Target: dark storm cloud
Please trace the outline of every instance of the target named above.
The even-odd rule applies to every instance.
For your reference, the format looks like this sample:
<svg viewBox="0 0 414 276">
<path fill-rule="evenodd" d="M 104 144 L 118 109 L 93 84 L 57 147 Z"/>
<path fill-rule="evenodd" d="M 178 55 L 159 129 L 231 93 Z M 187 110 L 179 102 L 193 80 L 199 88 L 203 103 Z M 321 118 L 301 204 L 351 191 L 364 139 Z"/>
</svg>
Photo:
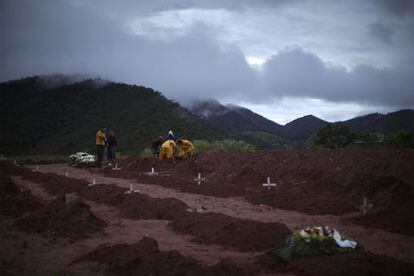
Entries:
<svg viewBox="0 0 414 276">
<path fill-rule="evenodd" d="M 293 97 L 306 97 L 324 99 L 331 101 L 346 101 L 384 104 L 396 106 L 401 106 L 408 105 L 414 107 L 414 100 L 413 93 L 414 81 L 409 72 L 394 70 L 378 69 L 365 65 L 356 66 L 352 71 L 348 72 L 345 68 L 328 66 L 322 62 L 320 58 L 314 54 L 305 52 L 300 49 L 294 49 L 272 57 L 265 65 L 264 70 L 264 90 L 268 93 Z"/>
<path fill-rule="evenodd" d="M 385 10 L 385 11 L 397 16 L 413 15 L 414 11 L 414 1 L 410 0 L 373 0 L 373 3 L 378 5 Z"/>
<path fill-rule="evenodd" d="M 132 36 L 124 32 L 121 27 L 110 20 L 88 13 L 84 13 L 75 7 L 51 1 L 42 5 L 35 5 L 30 1 L 23 6 L 12 4 L 7 7 L 8 25 L 1 27 L 2 37 L 7 37 L 1 53 L 5 66 L 1 74 L 2 80 L 35 74 L 62 73 L 79 73 L 94 74 L 114 80 L 147 85 L 160 90 L 170 97 L 181 100 L 191 97 L 207 96 L 218 97 L 222 92 L 233 93 L 248 89 L 254 82 L 255 77 L 240 51 L 236 49 L 223 50 L 211 39 L 203 34 L 205 26 L 199 25 L 190 33 L 183 38 L 171 41 L 151 41 L 138 36 Z"/>
<path fill-rule="evenodd" d="M 381 41 L 385 43 L 391 43 L 396 31 L 390 26 L 387 25 L 381 22 L 377 21 L 368 25 L 368 31 L 371 36 L 375 37 Z"/>
<path fill-rule="evenodd" d="M 341 67 L 328 67 L 315 53 L 309 53 L 299 49 L 281 52 L 265 63 L 262 72 L 255 71 L 248 65 L 242 52 L 235 45 L 222 45 L 215 39 L 210 26 L 198 22 L 185 34 L 177 38 L 166 40 L 156 40 L 128 33 L 119 15 L 131 2 L 131 10 L 142 8 L 138 11 L 148 12 L 154 10 L 172 9 L 195 6 L 199 1 L 168 1 L 142 2 L 142 6 L 134 6 L 135 1 L 126 2 L 117 9 L 118 15 L 111 16 L 102 11 L 113 5 L 99 7 L 98 2 L 69 1 L 1 1 L 0 32 L 2 39 L 0 46 L 0 59 L 2 63 L 0 74 L 0 81 L 37 74 L 52 74 L 56 73 L 97 75 L 112 80 L 145 85 L 161 91 L 168 97 L 183 101 L 198 98 L 241 98 L 253 102 L 265 102 L 276 97 L 306 97 L 335 101 L 374 102 L 389 105 L 402 106 L 413 105 L 412 89 L 414 85 L 410 74 L 400 69 L 380 70 L 370 66 L 357 66 L 350 72 Z M 239 1 L 227 1 L 227 7 L 236 6 Z M 267 2 L 262 0 L 258 5 L 265 6 Z M 245 5 L 252 2 L 242 1 Z M 213 1 L 210 5 L 219 5 Z"/>
</svg>

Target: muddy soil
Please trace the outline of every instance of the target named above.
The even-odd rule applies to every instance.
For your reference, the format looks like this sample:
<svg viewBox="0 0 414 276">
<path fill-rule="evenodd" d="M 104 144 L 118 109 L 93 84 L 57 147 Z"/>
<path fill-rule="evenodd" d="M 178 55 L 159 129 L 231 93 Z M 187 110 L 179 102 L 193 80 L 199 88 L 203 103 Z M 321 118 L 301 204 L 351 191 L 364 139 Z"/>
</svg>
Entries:
<svg viewBox="0 0 414 276">
<path fill-rule="evenodd" d="M 297 230 L 304 225 L 326 225 L 333 226 L 346 236 L 354 238 L 368 250 L 377 254 L 384 254 L 388 256 L 399 258 L 400 260 L 412 262 L 414 243 L 413 237 L 392 233 L 375 228 L 368 228 L 356 225 L 349 220 L 353 216 L 312 215 L 308 215 L 295 211 L 276 209 L 262 205 L 254 205 L 245 201 L 241 198 L 221 198 L 208 196 L 197 194 L 179 192 L 173 189 L 155 185 L 137 183 L 133 183 L 134 187 L 139 188 L 140 191 L 154 198 L 176 198 L 190 206 L 192 211 L 209 212 L 224 214 L 231 217 L 264 222 L 278 222 L 284 224 L 292 231 Z M 99 174 L 93 174 L 88 171 L 67 167 L 69 166 L 56 164 L 57 165 L 46 165 L 40 166 L 40 170 L 44 172 L 55 172 L 61 175 L 65 175 L 68 170 L 73 178 L 88 179 L 96 178 L 98 183 L 103 183 L 107 185 L 115 185 L 125 189 L 132 183 L 129 179 L 104 177 Z"/>
<path fill-rule="evenodd" d="M 198 243 L 207 244 L 214 244 L 236 248 L 242 251 L 261 251 L 270 249 L 282 243 L 285 238 L 290 232 L 286 226 L 278 222 L 268 223 L 233 218 L 226 215 L 209 213 L 205 214 L 199 213 L 181 201 L 174 198 L 152 198 L 147 195 L 137 193 L 129 194 L 125 194 L 126 189 L 111 185 L 99 185 L 89 186 L 84 184 L 80 179 L 78 184 L 77 180 L 48 173 L 43 178 L 46 182 L 41 184 L 49 194 L 61 195 L 68 191 L 73 191 L 71 187 L 78 189 L 78 194 L 80 197 L 98 202 L 117 206 L 120 211 L 120 215 L 127 218 L 136 219 L 153 219 L 170 220 L 172 229 L 180 233 L 194 235 L 193 241 Z M 57 210 L 56 206 L 50 206 L 49 210 Z M 28 221 L 22 222 L 32 226 Z M 196 213 L 189 213 L 194 210 Z M 60 201 L 56 200 L 53 204 Z M 39 217 L 35 220 L 41 220 Z M 35 180 L 39 181 L 40 177 Z"/>
<path fill-rule="evenodd" d="M 254 264 L 260 267 L 269 273 L 281 273 L 288 272 L 297 275 L 408 275 L 412 275 L 414 267 L 411 263 L 402 263 L 392 258 L 373 254 L 368 252 L 356 252 L 351 254 L 320 255 L 318 256 L 299 256 L 291 263 L 285 263 L 279 259 L 267 254 L 259 256 Z"/>
<path fill-rule="evenodd" d="M 119 244 L 114 246 L 99 248 L 83 256 L 74 262 L 90 261 L 94 261 L 107 264 L 109 267 L 108 272 L 112 275 L 231 275 L 252 275 L 253 271 L 246 270 L 229 259 L 224 259 L 215 265 L 209 266 L 204 265 L 193 259 L 184 257 L 178 251 L 160 251 L 158 247 L 157 241 L 151 238 L 144 238 L 136 244 Z"/>
<path fill-rule="evenodd" d="M 66 237 L 74 240 L 88 237 L 93 234 L 99 231 L 106 226 L 106 223 L 91 212 L 89 206 L 80 200 L 68 203 L 67 204 L 63 198 L 58 198 L 41 208 L 33 212 L 28 213 L 21 218 L 15 221 L 14 226 L 19 230 L 32 233 L 38 233 L 46 237 L 55 237 L 57 236 Z"/>
<path fill-rule="evenodd" d="M 279 218 L 266 217 L 266 214 L 278 214 L 278 210 L 266 212 L 266 206 L 258 206 L 255 214 L 266 222 L 238 218 L 218 213 L 209 213 L 210 208 L 240 217 L 251 217 L 237 209 L 246 204 L 233 198 L 223 199 L 223 205 L 227 202 L 235 208 L 234 213 L 217 205 L 192 206 L 179 195 L 180 200 L 157 194 L 161 199 L 142 194 L 125 195 L 128 182 L 119 178 L 119 185 L 97 185 L 89 187 L 86 180 L 79 180 L 74 178 L 35 172 L 19 167 L 14 168 L 0 163 L 0 170 L 4 168 L 8 175 L 19 175 L 40 184 L 26 182 L 25 186 L 37 195 L 47 194 L 57 197 L 54 202 L 66 205 L 75 204 L 84 200 L 89 212 L 106 222 L 107 226 L 101 231 L 95 232 L 92 236 L 66 244 L 61 236 L 55 236 L 53 243 L 43 241 L 39 249 L 32 240 L 45 239 L 37 234 L 25 234 L 24 242 L 5 233 L 0 238 L 14 257 L 0 253 L 1 263 L 0 272 L 15 274 L 27 273 L 30 269 L 24 269 L 17 273 L 19 267 L 29 267 L 33 264 L 30 257 L 44 256 L 48 248 L 54 252 L 60 252 L 60 266 L 53 267 L 53 271 L 64 275 L 85 274 L 99 275 L 103 273 L 111 275 L 146 274 L 153 275 L 192 275 L 196 274 L 207 275 L 253 275 L 281 273 L 303 275 L 396 275 L 411 275 L 414 270 L 412 255 L 408 252 L 400 252 L 400 259 L 408 260 L 410 263 L 368 252 L 359 252 L 329 256 L 300 257 L 290 264 L 283 263 L 280 259 L 264 253 L 276 238 L 280 244 L 289 230 L 283 223 L 274 223 Z M 374 195 L 380 206 L 375 205 L 368 215 L 375 216 L 379 211 L 386 212 L 397 206 L 393 205 L 398 199 L 404 203 L 409 199 L 411 184 L 407 187 L 407 180 L 393 175 L 377 175 L 380 179 L 372 177 L 372 186 L 363 185 L 355 186 L 347 192 L 351 194 L 358 192 Z M 170 179 L 165 176 L 149 177 L 140 172 L 127 172 L 122 177 L 157 179 Z M 209 262 L 201 256 L 208 250 L 216 252 L 218 262 Z M 254 186 L 232 183 L 240 188 L 234 194 L 247 197 L 245 193 Z M 194 176 L 181 176 L 199 190 L 211 177 L 203 173 L 207 180 L 199 186 L 193 183 Z M 152 239 L 148 238 L 139 241 L 145 233 L 141 227 L 149 227 L 154 234 Z M 403 243 L 405 237 L 383 232 L 384 240 L 394 237 Z M 329 187 L 327 192 L 339 197 L 339 192 L 347 189 Z M 175 172 L 170 163 L 163 163 L 166 174 Z M 349 225 L 341 224 L 357 232 L 366 230 L 352 226 L 353 221 L 351 217 Z M 225 188 L 222 197 L 233 195 L 234 190 Z M 178 170 L 184 170 L 190 160 L 177 165 Z M 388 249 L 397 253 L 398 244 L 392 243 Z M 324 219 L 340 222 L 337 217 L 320 216 Z M 321 203 L 328 198 L 324 195 L 313 200 Z M 26 263 L 19 261 L 18 254 L 25 254 Z M 315 218 L 302 214 L 304 223 Z M 371 234 L 380 238 L 380 231 L 373 229 Z M 71 176 L 79 172 L 62 167 L 58 170 L 70 170 Z M 108 183 L 113 180 L 102 176 L 102 183 Z M 209 188 L 212 193 L 221 186 L 217 185 Z M 65 193 L 70 200 L 63 202 L 62 197 Z M 19 221 L 14 219 L 5 221 L 8 227 L 13 221 Z M 143 184 L 136 187 L 152 190 Z M 192 166 L 194 172 L 202 167 Z M 298 183 L 298 190 L 303 190 L 302 184 Z M 401 204 L 403 209 L 408 208 L 408 205 Z M 411 241 L 410 237 L 406 236 L 405 241 Z M 164 182 L 156 185 L 168 186 Z M 385 184 L 377 185 L 383 179 Z M 360 177 L 356 173 L 352 179 Z M 298 221 L 291 225 L 301 225 Z M 43 258 L 41 264 L 47 265 Z M 314 195 L 310 189 L 309 196 Z M 264 195 L 269 194 L 266 188 Z M 167 239 L 169 230 L 171 237 Z M 156 219 L 149 222 L 148 218 Z M 287 220 L 282 216 L 281 221 Z M 168 192 L 170 196 L 176 194 Z"/>
<path fill-rule="evenodd" d="M 414 205 L 414 172 L 409 164 L 414 164 L 414 149 L 375 148 L 371 149 L 354 147 L 342 150 L 284 150 L 249 152 L 204 152 L 189 160 L 180 160 L 175 163 L 148 158 L 139 158 L 129 157 L 120 164 L 124 169 L 119 173 L 108 167 L 103 170 L 108 176 L 134 179 L 138 182 L 156 184 L 188 192 L 223 197 L 243 196 L 252 203 L 266 205 L 287 210 L 294 210 L 309 214 L 319 215 L 328 214 L 339 215 L 358 212 L 365 196 L 372 206 L 367 217 L 357 217 L 353 222 L 408 235 L 414 235 L 413 213 Z M 266 182 L 268 176 L 272 182 L 277 183 L 277 187 L 269 190 L 261 185 Z M 195 179 L 199 172 L 206 179 L 198 186 Z M 158 172 L 158 176 L 149 176 L 152 167 Z"/>
<path fill-rule="evenodd" d="M 285 225 L 278 223 L 266 223 L 248 220 L 236 219 L 225 215 L 212 213 L 196 214 L 192 213 L 173 220 L 170 225 L 174 231 L 194 235 L 193 241 L 198 243 L 211 244 L 218 244 L 235 248 L 241 251 L 262 251 L 269 250 L 282 244 L 286 237 L 290 234 L 290 230 Z"/>
<path fill-rule="evenodd" d="M 17 217 L 21 216 L 25 213 L 35 210 L 43 206 L 42 202 L 34 197 L 30 192 L 26 191 L 21 187 L 19 187 L 7 176 L 0 174 L 0 215 L 6 216 Z"/>
</svg>

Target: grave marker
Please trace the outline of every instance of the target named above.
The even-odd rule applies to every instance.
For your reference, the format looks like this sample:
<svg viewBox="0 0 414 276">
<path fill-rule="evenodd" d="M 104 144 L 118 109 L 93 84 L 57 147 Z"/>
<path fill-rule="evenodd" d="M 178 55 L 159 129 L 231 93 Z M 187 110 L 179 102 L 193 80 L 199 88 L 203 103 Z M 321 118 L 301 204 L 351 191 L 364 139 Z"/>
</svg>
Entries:
<svg viewBox="0 0 414 276">
<path fill-rule="evenodd" d="M 111 169 L 115 171 L 120 171 L 121 170 L 120 166 L 119 168 L 117 163 L 116 163 L 114 168 Z"/>
<path fill-rule="evenodd" d="M 133 184 L 131 182 L 129 189 L 130 190 L 123 192 L 126 194 L 139 193 L 139 191 L 140 190 L 136 189 L 133 188 Z"/>
<path fill-rule="evenodd" d="M 156 172 L 155 171 L 154 167 L 152 167 L 151 170 L 152 171 L 148 173 L 149 176 L 153 176 L 159 174 Z"/>
<path fill-rule="evenodd" d="M 69 176 L 69 172 L 67 170 L 65 173 L 66 178 L 67 177 Z"/>
<path fill-rule="evenodd" d="M 262 184 L 263 186 L 268 188 L 269 189 L 272 187 L 276 187 L 277 184 L 275 183 L 271 183 L 270 178 L 271 177 L 267 177 L 267 183 L 264 183 Z"/>
<path fill-rule="evenodd" d="M 201 177 L 201 173 L 198 173 L 198 177 L 194 180 L 197 181 L 198 185 L 200 185 L 202 181 L 203 181 L 206 179 Z"/>
<path fill-rule="evenodd" d="M 93 177 L 92 182 L 91 184 L 88 184 L 88 186 L 92 186 L 96 185 L 96 179 L 94 178 Z"/>
<path fill-rule="evenodd" d="M 366 215 L 369 209 L 371 209 L 373 206 L 373 204 L 368 204 L 367 199 L 365 196 L 363 199 L 363 203 L 360 207 L 360 209 L 363 215 Z"/>
</svg>

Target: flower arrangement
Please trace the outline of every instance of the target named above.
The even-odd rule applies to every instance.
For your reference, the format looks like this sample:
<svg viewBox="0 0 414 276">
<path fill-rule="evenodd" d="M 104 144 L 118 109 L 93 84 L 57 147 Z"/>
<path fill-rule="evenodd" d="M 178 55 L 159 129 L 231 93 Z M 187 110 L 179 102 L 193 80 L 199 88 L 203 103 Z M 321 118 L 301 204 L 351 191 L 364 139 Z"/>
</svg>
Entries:
<svg viewBox="0 0 414 276">
<path fill-rule="evenodd" d="M 80 166 L 84 165 L 93 164 L 95 161 L 95 156 L 93 155 L 91 155 L 85 152 L 78 152 L 78 153 L 70 155 L 69 157 L 71 161 L 72 166 Z"/>
<path fill-rule="evenodd" d="M 295 255 L 311 255 L 328 254 L 344 252 L 351 252 L 355 250 L 357 243 L 353 240 L 342 237 L 337 230 L 328 226 L 308 226 L 292 233 L 292 234 L 288 236 L 284 244 L 280 248 L 272 249 L 269 253 L 280 257 L 286 261 L 292 261 Z"/>
</svg>

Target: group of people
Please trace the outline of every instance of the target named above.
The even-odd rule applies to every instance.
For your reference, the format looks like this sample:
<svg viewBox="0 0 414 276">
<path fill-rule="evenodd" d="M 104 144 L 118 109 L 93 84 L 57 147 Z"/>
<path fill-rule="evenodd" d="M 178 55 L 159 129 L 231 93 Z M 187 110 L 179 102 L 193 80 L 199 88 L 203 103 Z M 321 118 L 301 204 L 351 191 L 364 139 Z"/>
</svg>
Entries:
<svg viewBox="0 0 414 276">
<path fill-rule="evenodd" d="M 195 149 L 193 144 L 189 140 L 182 138 L 176 139 L 171 129 L 166 139 L 161 136 L 152 141 L 151 146 L 151 150 L 154 157 L 160 160 L 164 160 L 165 158 L 174 160 L 177 156 L 178 159 L 189 158 L 195 154 Z"/>
<path fill-rule="evenodd" d="M 172 159 L 179 158 L 177 159 L 189 158 L 195 154 L 195 149 L 193 144 L 189 140 L 182 138 L 176 139 L 171 129 L 165 139 L 161 136 L 152 141 L 151 146 L 151 150 L 154 157 L 160 160 L 168 159 Z M 116 148 L 118 144 L 115 135 L 113 131 L 107 131 L 106 128 L 100 128 L 96 134 L 97 159 L 96 161 L 99 166 L 103 162 L 108 162 L 108 166 L 115 160 Z"/>
<path fill-rule="evenodd" d="M 105 162 L 109 162 L 109 166 L 115 159 L 116 155 L 117 140 L 113 131 L 107 131 L 106 128 L 100 128 L 96 134 L 97 157 L 96 161 L 99 166 L 103 161 Z"/>
</svg>

